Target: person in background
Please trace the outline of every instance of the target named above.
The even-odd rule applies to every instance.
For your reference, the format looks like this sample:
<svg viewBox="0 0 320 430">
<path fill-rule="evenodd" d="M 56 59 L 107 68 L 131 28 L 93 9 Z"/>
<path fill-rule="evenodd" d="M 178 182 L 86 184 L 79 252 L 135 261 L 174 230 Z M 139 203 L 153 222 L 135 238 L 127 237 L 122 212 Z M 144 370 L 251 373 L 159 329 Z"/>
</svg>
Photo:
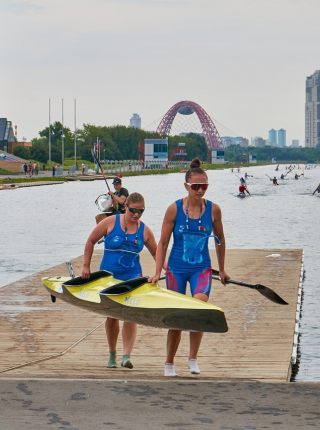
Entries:
<svg viewBox="0 0 320 430">
<path fill-rule="evenodd" d="M 112 205 L 111 212 L 98 214 L 95 218 L 97 223 L 109 216 L 112 215 L 125 212 L 125 203 L 127 198 L 129 194 L 128 190 L 126 188 L 122 187 L 122 181 L 120 177 L 115 177 L 112 183 L 114 187 L 115 191 L 114 192 L 110 191 L 107 192 L 111 196 L 112 200 Z"/>
<path fill-rule="evenodd" d="M 319 184 L 312 194 L 314 195 L 316 192 L 320 193 L 320 182 Z"/>
<path fill-rule="evenodd" d="M 139 254 L 145 245 L 151 255 L 155 258 L 157 245 L 153 233 L 150 228 L 141 221 L 141 217 L 145 209 L 145 204 L 143 196 L 138 193 L 133 193 L 127 197 L 124 213 L 120 213 L 110 216 L 99 222 L 89 236 L 85 246 L 81 278 L 87 279 L 90 278 L 90 265 L 94 246 L 103 236 L 105 246 L 102 260 L 100 266 L 100 270 L 106 270 L 112 273 L 115 278 L 123 281 L 136 278 L 142 276 L 142 270 L 139 258 Z M 122 330 L 123 354 L 121 366 L 131 369 L 133 366 L 130 357 L 136 337 L 137 331 L 137 324 L 124 321 Z M 116 346 L 119 333 L 119 320 L 107 317 L 105 326 L 109 350 L 108 368 L 116 368 Z"/>
<path fill-rule="evenodd" d="M 239 188 L 239 194 L 243 194 L 248 193 L 246 194 L 251 195 L 248 189 L 247 190 L 247 185 L 243 183 L 240 183 Z"/>
<path fill-rule="evenodd" d="M 208 301 L 211 288 L 212 276 L 211 261 L 208 246 L 208 241 L 213 231 L 217 238 L 216 251 L 220 277 L 223 284 L 230 278 L 225 271 L 225 243 L 222 220 L 221 210 L 218 205 L 204 198 L 205 193 L 209 185 L 206 172 L 200 167 L 201 163 L 199 159 L 195 157 L 185 175 L 185 187 L 187 195 L 171 204 L 167 209 L 163 221 L 161 235 L 156 254 L 156 267 L 155 274 L 149 278 L 149 282 L 157 282 L 161 275 L 161 271 L 165 263 L 166 254 L 171 236 L 173 233 L 173 244 L 167 265 L 166 278 L 167 289 L 186 295 L 186 286 L 189 281 L 192 296 L 200 300 Z M 168 333 L 167 342 L 167 354 L 163 376 L 172 377 L 176 376 L 174 360 L 181 338 L 181 330 L 170 329 Z M 188 365 L 191 374 L 199 374 L 200 370 L 197 361 L 197 357 L 203 334 L 202 332 L 190 332 L 190 347 Z"/>
<path fill-rule="evenodd" d="M 275 185 L 279 185 L 277 181 L 277 179 L 275 175 L 271 180 L 274 186 Z"/>
</svg>

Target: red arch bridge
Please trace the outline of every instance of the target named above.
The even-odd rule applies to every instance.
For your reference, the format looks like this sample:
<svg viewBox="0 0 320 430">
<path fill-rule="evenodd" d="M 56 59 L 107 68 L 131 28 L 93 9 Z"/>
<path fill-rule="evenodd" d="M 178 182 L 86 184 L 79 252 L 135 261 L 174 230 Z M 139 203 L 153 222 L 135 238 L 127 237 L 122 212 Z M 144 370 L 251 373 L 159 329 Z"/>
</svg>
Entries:
<svg viewBox="0 0 320 430">
<path fill-rule="evenodd" d="M 178 112 L 179 114 L 186 115 L 190 115 L 194 113 L 196 114 L 200 122 L 206 143 L 209 150 L 216 148 L 222 148 L 222 144 L 220 136 L 217 129 L 214 124 L 212 120 L 205 110 L 198 104 L 194 102 L 185 100 L 177 103 L 170 108 L 163 117 L 157 129 L 157 132 L 162 135 L 169 135 L 171 130 L 172 124 Z"/>
</svg>

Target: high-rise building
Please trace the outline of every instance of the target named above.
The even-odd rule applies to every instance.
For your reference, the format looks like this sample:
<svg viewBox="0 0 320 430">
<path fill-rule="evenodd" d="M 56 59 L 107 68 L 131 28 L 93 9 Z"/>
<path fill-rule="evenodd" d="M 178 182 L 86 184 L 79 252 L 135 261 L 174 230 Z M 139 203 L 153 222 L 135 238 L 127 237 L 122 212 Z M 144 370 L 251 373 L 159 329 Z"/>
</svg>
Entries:
<svg viewBox="0 0 320 430">
<path fill-rule="evenodd" d="M 277 131 L 275 129 L 271 129 L 270 131 L 269 129 L 268 136 L 268 142 L 270 146 L 277 146 Z"/>
<path fill-rule="evenodd" d="M 278 130 L 277 135 L 277 146 L 280 147 L 285 147 L 286 145 L 286 130 L 282 128 Z"/>
<path fill-rule="evenodd" d="M 291 147 L 298 148 L 299 146 L 299 139 L 292 139 Z"/>
<path fill-rule="evenodd" d="M 133 113 L 131 118 L 130 119 L 130 127 L 137 128 L 141 129 L 141 118 L 137 113 Z"/>
<path fill-rule="evenodd" d="M 306 77 L 306 93 L 305 116 L 305 147 L 315 147 L 320 144 L 320 70 L 316 70 L 313 75 Z"/>
</svg>

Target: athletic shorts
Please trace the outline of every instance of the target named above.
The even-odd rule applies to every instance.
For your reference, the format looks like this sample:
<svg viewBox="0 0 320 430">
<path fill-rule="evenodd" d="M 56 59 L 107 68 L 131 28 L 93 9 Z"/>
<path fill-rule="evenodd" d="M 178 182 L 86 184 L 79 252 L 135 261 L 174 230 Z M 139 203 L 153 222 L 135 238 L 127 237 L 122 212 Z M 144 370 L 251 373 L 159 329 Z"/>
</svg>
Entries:
<svg viewBox="0 0 320 430">
<path fill-rule="evenodd" d="M 205 295 L 209 297 L 211 289 L 212 277 L 212 272 L 211 267 L 195 272 L 195 271 L 183 273 L 176 273 L 168 268 L 166 272 L 166 285 L 168 290 L 171 290 L 182 294 L 186 294 L 186 290 L 187 282 L 189 282 L 190 286 L 191 295 L 193 296 L 200 293 Z"/>
</svg>

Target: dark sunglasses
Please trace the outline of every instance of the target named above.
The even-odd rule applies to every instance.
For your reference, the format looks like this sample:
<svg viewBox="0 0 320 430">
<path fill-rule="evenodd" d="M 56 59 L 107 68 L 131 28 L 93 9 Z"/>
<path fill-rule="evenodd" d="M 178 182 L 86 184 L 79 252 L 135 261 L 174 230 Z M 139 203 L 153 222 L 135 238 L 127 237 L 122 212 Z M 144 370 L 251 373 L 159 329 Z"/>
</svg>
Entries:
<svg viewBox="0 0 320 430">
<path fill-rule="evenodd" d="M 186 183 L 192 190 L 197 191 L 201 188 L 204 191 L 206 191 L 209 185 L 208 183 Z"/>
<path fill-rule="evenodd" d="M 136 214 L 142 215 L 145 209 L 143 208 L 140 209 L 136 208 L 128 207 L 128 210 L 131 212 L 129 213 Z"/>
</svg>

